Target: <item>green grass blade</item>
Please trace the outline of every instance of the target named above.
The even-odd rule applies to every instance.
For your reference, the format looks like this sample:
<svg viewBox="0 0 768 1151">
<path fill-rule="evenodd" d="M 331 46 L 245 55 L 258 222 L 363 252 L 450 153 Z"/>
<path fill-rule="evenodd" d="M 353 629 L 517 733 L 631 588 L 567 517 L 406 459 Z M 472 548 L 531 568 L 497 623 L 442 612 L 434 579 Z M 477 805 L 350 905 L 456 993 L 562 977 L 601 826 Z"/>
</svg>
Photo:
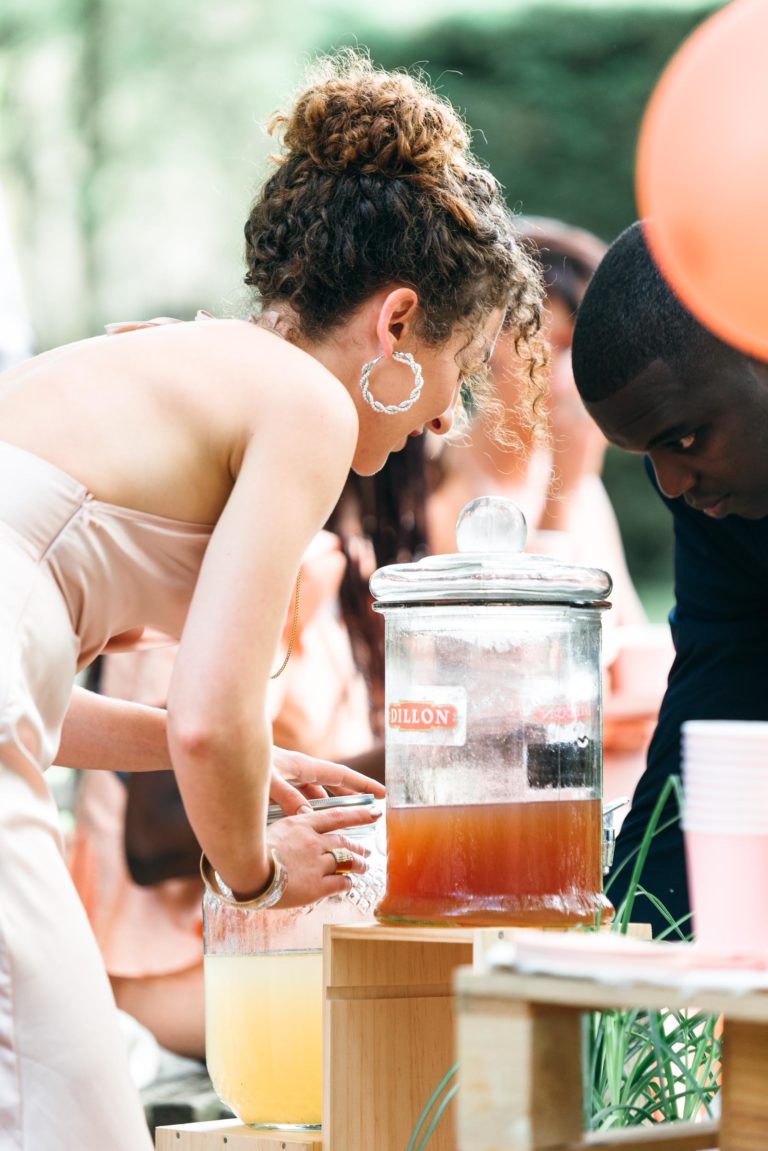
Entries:
<svg viewBox="0 0 768 1151">
<path fill-rule="evenodd" d="M 436 1125 L 437 1121 L 442 1114 L 447 1103 L 446 1099 L 441 1104 L 432 1123 L 428 1125 L 425 1136 L 420 1140 L 419 1132 L 425 1124 L 431 1111 L 437 1100 L 450 1081 L 458 1072 L 459 1064 L 455 1063 L 446 1073 L 430 1096 L 417 1121 L 416 1127 L 410 1137 L 407 1147 L 407 1151 L 421 1151 L 426 1145 L 426 1139 L 430 1137 Z M 458 1088 L 454 1086 L 451 1090 L 450 1097 L 452 1098 Z"/>
<path fill-rule="evenodd" d="M 423 1138 L 414 1151 L 424 1151 L 434 1131 L 446 1108 L 458 1090 L 458 1084 L 454 1084 L 449 1090 L 447 1090 L 444 1097 L 436 1108 L 435 1113 L 427 1128 Z"/>
</svg>

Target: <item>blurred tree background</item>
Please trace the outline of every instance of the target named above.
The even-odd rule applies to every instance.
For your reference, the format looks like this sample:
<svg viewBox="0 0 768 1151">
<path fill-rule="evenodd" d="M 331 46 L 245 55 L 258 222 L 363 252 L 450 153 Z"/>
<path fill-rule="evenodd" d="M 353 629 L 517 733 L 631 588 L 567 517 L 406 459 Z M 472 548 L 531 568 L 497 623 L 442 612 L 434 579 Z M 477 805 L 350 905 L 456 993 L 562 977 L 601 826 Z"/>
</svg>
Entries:
<svg viewBox="0 0 768 1151">
<path fill-rule="evenodd" d="M 629 0 L 473 0 L 390 0 L 385 10 L 322 0 L 183 0 L 2 0 L 0 7 L 0 184 L 9 211 L 39 349 L 97 332 L 106 321 L 162 314 L 189 316 L 200 306 L 219 314 L 243 313 L 241 240 L 248 204 L 267 166 L 270 142 L 262 126 L 269 113 L 286 101 L 313 53 L 350 42 L 369 47 L 375 60 L 388 67 L 420 65 L 473 126 L 475 147 L 504 185 L 511 206 L 526 213 L 557 216 L 612 240 L 635 216 L 632 182 L 635 144 L 643 107 L 664 64 L 688 33 L 720 4 Z M 630 566 L 653 618 L 661 618 L 671 602 L 671 535 L 666 513 L 646 481 L 640 460 L 610 450 L 604 476 L 619 516 Z"/>
</svg>

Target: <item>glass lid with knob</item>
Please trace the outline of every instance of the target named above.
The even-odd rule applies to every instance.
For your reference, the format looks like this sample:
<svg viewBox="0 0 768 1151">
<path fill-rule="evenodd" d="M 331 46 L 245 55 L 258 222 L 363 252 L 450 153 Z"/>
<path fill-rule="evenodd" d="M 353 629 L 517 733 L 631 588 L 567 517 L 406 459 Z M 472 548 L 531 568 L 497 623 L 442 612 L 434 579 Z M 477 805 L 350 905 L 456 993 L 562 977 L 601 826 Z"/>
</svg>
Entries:
<svg viewBox="0 0 768 1151">
<path fill-rule="evenodd" d="M 600 569 L 571 565 L 549 556 L 526 554 L 527 527 L 524 515 L 512 500 L 485 495 L 468 503 L 458 517 L 456 531 L 458 552 L 429 556 L 415 563 L 388 565 L 373 573 L 370 584 L 376 607 L 398 604 L 480 602 L 587 604 L 600 608 L 611 592 L 612 580 L 608 573 Z"/>
</svg>

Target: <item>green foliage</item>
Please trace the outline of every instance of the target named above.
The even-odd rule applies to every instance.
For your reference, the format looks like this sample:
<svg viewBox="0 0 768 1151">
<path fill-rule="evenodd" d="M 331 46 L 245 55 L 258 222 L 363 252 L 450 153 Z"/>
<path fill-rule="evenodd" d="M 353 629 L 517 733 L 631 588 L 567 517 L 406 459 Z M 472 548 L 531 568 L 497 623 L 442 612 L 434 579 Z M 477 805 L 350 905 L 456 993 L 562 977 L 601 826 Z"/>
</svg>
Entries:
<svg viewBox="0 0 768 1151">
<path fill-rule="evenodd" d="M 630 3 L 606 7 L 569 3 L 536 3 L 481 20 L 474 14 L 444 22 L 411 36 L 384 34 L 376 29 L 358 35 L 369 45 L 376 60 L 387 67 L 422 65 L 443 92 L 464 114 L 475 131 L 474 147 L 505 187 L 510 205 L 530 214 L 550 215 L 587 227 L 609 241 L 635 218 L 632 182 L 636 139 L 642 113 L 660 71 L 679 44 L 698 23 L 720 5 L 711 3 L 690 7 L 652 8 Z"/>
<path fill-rule="evenodd" d="M 310 52 L 326 36 L 333 13 L 315 5 L 300 8 L 300 0 L 271 5 L 262 0 L 230 0 L 216 6 L 201 0 L 130 0 L 4 0 L 0 6 L 0 177 L 14 222 L 24 278 L 40 349 L 95 333 L 106 321 L 160 314 L 190 316 L 201 306 L 220 314 L 242 313 L 247 304 L 242 290 L 242 231 L 252 194 L 264 172 L 270 146 L 261 124 L 287 99 Z"/>
<path fill-rule="evenodd" d="M 587 1048 L 589 1053 L 586 1070 L 588 1085 L 587 1105 L 589 1130 L 599 1130 L 681 1120 L 691 1121 L 705 1113 L 709 1116 L 711 1102 L 718 1089 L 719 1049 L 715 1019 L 698 1012 L 632 1011 L 594 1014 L 587 1017 Z"/>
<path fill-rule="evenodd" d="M 443 1077 L 426 1103 L 421 1113 L 407 1146 L 406 1151 L 425 1151 L 432 1136 L 446 1109 L 458 1090 L 458 1084 L 454 1081 L 460 1065 L 454 1064 Z"/>
</svg>

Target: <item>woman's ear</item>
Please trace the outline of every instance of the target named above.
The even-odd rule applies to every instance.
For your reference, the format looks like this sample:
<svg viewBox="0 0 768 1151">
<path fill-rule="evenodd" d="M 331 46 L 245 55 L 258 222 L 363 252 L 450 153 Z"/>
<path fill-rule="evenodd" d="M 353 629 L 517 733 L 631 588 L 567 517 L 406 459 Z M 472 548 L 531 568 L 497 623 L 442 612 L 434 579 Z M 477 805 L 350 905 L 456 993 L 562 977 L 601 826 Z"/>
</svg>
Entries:
<svg viewBox="0 0 768 1151">
<path fill-rule="evenodd" d="M 387 293 L 381 304 L 376 322 L 376 333 L 383 355 L 389 358 L 403 340 L 412 335 L 419 306 L 418 296 L 415 290 L 409 287 L 399 287 Z"/>
</svg>

